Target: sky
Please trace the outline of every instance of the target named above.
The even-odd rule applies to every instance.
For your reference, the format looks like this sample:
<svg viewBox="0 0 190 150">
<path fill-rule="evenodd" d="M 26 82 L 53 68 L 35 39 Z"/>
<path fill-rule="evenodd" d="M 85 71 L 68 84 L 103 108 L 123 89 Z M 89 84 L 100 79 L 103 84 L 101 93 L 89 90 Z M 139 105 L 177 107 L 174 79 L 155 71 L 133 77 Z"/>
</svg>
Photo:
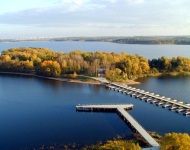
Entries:
<svg viewBox="0 0 190 150">
<path fill-rule="evenodd" d="M 190 35 L 190 0 L 0 0 L 0 38 L 16 38 L 39 37 L 66 37 L 109 36 L 135 36 L 178 35 Z"/>
</svg>

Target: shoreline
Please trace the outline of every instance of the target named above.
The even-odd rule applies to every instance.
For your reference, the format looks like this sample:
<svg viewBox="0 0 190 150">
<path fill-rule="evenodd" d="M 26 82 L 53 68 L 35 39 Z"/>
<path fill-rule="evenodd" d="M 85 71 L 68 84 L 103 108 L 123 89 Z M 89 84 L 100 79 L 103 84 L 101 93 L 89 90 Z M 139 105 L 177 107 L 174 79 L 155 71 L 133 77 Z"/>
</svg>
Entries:
<svg viewBox="0 0 190 150">
<path fill-rule="evenodd" d="M 0 74 L 4 74 L 15 75 L 19 75 L 28 76 L 40 78 L 51 80 L 59 81 L 64 82 L 74 83 L 85 84 L 90 84 L 99 85 L 103 83 L 96 81 L 85 81 L 87 82 L 76 79 L 61 78 L 48 77 L 37 75 L 30 73 L 26 73 L 12 72 L 0 72 Z"/>
<path fill-rule="evenodd" d="M 1 72 L 0 70 L 0 74 L 6 74 L 13 75 L 17 75 L 30 76 L 40 78 L 51 80 L 59 81 L 64 82 L 74 83 L 85 84 L 91 84 L 98 85 L 103 84 L 103 83 L 92 78 L 91 79 L 93 80 L 89 81 L 83 81 L 79 79 L 75 79 L 63 78 L 47 77 L 33 74 L 31 73 L 27 73 L 11 72 Z M 128 80 L 124 82 L 120 82 L 123 84 L 128 85 L 135 85 L 140 84 L 142 83 L 132 80 Z"/>
</svg>

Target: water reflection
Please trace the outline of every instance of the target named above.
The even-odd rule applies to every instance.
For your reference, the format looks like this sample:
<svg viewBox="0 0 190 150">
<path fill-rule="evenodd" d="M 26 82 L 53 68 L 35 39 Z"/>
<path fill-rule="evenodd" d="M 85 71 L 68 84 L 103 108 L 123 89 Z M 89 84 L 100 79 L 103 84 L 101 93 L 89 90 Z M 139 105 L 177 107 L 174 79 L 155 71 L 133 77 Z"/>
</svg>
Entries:
<svg viewBox="0 0 190 150">
<path fill-rule="evenodd" d="M 92 113 L 77 113 L 75 110 L 75 105 L 79 103 L 106 103 L 107 98 L 105 96 L 104 87 L 97 85 L 79 84 L 47 80 L 38 78 L 9 76 L 2 75 L 4 76 L 0 76 L 0 88 L 2 92 L 0 92 L 0 105 L 1 103 L 0 116 L 1 120 L 0 125 L 0 149 L 8 150 L 11 149 L 20 149 L 26 147 L 39 147 L 44 144 L 49 145 L 53 143 L 62 144 L 74 143 L 85 144 L 92 144 L 101 141 L 105 141 L 113 138 L 119 135 L 124 135 L 128 138 L 132 133 L 128 127 L 120 120 L 116 114 Z"/>
<path fill-rule="evenodd" d="M 113 138 L 118 135 L 122 135 L 125 137 L 130 137 L 133 133 L 120 118 L 114 113 L 80 113 L 76 112 L 75 105 L 79 103 L 82 104 L 108 104 L 121 103 L 134 104 L 134 108 L 130 113 L 147 131 L 155 131 L 162 135 L 168 132 L 185 132 L 190 133 L 190 119 L 180 114 L 177 114 L 168 110 L 145 102 L 111 90 L 106 89 L 103 85 L 99 85 L 81 84 L 62 82 L 37 78 L 5 75 L 1 75 L 0 78 L 0 116 L 1 120 L 0 125 L 0 149 L 19 149 L 30 146 L 38 147 L 44 144 L 48 145 L 53 143 L 62 144 L 74 143 L 83 144 L 92 144 L 101 141 L 105 141 Z M 190 78 L 170 78 L 167 80 L 160 78 L 147 78 L 140 81 L 144 84 L 136 85 L 136 86 L 142 89 L 163 95 L 173 97 L 179 96 L 179 99 L 189 99 Z"/>
<path fill-rule="evenodd" d="M 37 78 L 36 76 L 36 80 L 37 80 L 46 86 L 50 88 L 51 88 L 56 91 L 57 90 L 59 90 L 63 83 L 63 82 L 51 80 L 44 79 L 42 78 Z"/>
<path fill-rule="evenodd" d="M 143 84 L 138 85 L 134 85 L 135 87 L 143 89 L 154 93 L 158 93 L 158 94 L 166 96 L 172 98 L 184 101 L 190 103 L 190 98 L 189 100 L 190 92 L 190 77 L 188 76 L 162 76 L 158 77 L 152 77 L 139 79 L 138 81 L 142 83 Z"/>
</svg>

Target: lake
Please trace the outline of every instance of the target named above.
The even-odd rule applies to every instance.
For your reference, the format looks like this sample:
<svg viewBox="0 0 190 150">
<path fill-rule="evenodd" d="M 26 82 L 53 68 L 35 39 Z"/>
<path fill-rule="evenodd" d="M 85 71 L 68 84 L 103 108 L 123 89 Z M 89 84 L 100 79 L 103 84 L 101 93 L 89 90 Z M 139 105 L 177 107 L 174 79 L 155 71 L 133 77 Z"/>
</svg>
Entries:
<svg viewBox="0 0 190 150">
<path fill-rule="evenodd" d="M 169 58 L 175 57 L 177 56 L 190 57 L 190 45 L 148 45 L 128 44 L 121 44 L 106 42 L 85 42 L 67 41 L 59 42 L 53 41 L 49 42 L 47 41 L 43 42 L 39 41 L 41 42 L 18 42 L 0 43 L 0 51 L 8 49 L 14 47 L 36 47 L 47 48 L 51 49 L 55 51 L 59 51 L 68 52 L 76 50 L 90 51 L 93 52 L 98 51 L 113 52 L 117 53 L 126 52 L 130 54 L 137 54 L 146 57 L 147 59 L 158 58 L 162 56 L 166 56 Z"/>
<path fill-rule="evenodd" d="M 147 131 L 155 131 L 162 135 L 168 132 L 186 132 L 190 133 L 190 118 L 184 116 L 142 101 L 114 91 L 109 90 L 102 85 L 79 84 L 48 80 L 30 77 L 27 77 L 15 75 L 0 75 L 0 116 L 1 120 L 0 125 L 0 149 L 6 150 L 15 149 L 34 148 L 39 147 L 42 145 L 57 145 L 75 143 L 83 145 L 96 143 L 99 141 L 104 141 L 112 139 L 118 135 L 121 135 L 127 138 L 132 136 L 132 132 L 124 122 L 120 119 L 116 113 L 106 113 L 76 112 L 75 108 L 76 104 L 95 104 L 126 103 L 130 103 L 134 104 L 134 108 L 130 113 Z M 190 78 L 179 78 L 179 82 L 175 83 L 178 79 L 174 78 L 170 78 L 169 80 L 157 78 L 151 78 L 147 80 L 142 80 L 143 84 L 137 86 L 147 90 L 160 93 L 160 94 L 183 99 L 189 102 Z M 176 90 L 176 84 L 179 84 L 178 87 L 183 85 L 183 87 Z"/>
<path fill-rule="evenodd" d="M 130 113 L 147 131 L 155 131 L 162 135 L 169 132 L 185 132 L 190 133 L 190 118 L 186 117 L 182 115 L 133 98 L 114 91 L 108 90 L 102 85 L 97 85 L 70 83 L 15 75 L 0 75 L 0 134 L 0 149 L 5 150 L 15 149 L 13 150 L 38 148 L 43 145 L 63 145 L 73 143 L 84 145 L 89 144 L 94 144 L 100 141 L 104 141 L 109 140 L 121 135 L 125 138 L 131 137 L 133 133 L 119 117 L 116 113 L 90 113 L 76 112 L 75 106 L 78 104 L 95 104 L 126 103 L 130 103 L 134 104 L 134 109 Z M 54 50 L 68 52 L 73 50 L 96 51 L 98 50 L 103 51 L 120 53 L 124 51 L 141 55 L 147 58 L 157 58 L 164 55 L 168 57 L 181 56 L 190 57 L 190 45 L 134 45 L 110 43 L 98 42 L 18 42 L 12 43 L 0 43 L 0 51 L 13 47 L 45 47 Z M 190 77 L 156 77 L 152 78 L 143 78 L 139 80 L 142 84 L 134 86 L 142 89 L 180 100 L 185 101 L 190 103 Z"/>
</svg>

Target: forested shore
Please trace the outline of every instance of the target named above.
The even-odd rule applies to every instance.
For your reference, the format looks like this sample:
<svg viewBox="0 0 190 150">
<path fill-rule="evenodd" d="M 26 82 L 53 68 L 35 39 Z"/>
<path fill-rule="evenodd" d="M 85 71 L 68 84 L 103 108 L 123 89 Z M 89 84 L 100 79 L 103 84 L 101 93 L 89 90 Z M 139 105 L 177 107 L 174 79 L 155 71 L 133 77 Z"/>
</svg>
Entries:
<svg viewBox="0 0 190 150">
<path fill-rule="evenodd" d="M 66 149 L 73 150 L 77 150 L 75 149 L 82 150 L 135 150 L 150 149 L 154 149 L 150 147 L 138 133 L 134 133 L 133 137 L 130 138 L 132 139 L 125 139 L 121 136 L 119 136 L 111 140 L 105 141 L 101 141 L 96 144 L 92 145 L 82 145 L 74 143 L 72 144 L 67 145 L 63 144 L 58 144 L 47 146 L 44 145 L 38 148 L 34 148 L 32 149 L 41 150 L 43 149 L 48 150 L 68 150 Z M 185 133 L 168 133 L 163 136 L 161 136 L 155 132 L 149 132 L 151 135 L 160 145 L 159 149 L 162 150 L 189 150 L 190 148 L 190 144 L 189 142 L 190 138 L 189 134 Z"/>
<path fill-rule="evenodd" d="M 11 72 L 30 73 L 42 76 L 49 77 L 62 77 L 66 76 L 70 78 L 76 78 L 77 74 L 92 76 L 105 76 L 108 80 L 120 82 L 125 81 L 131 79 L 137 79 L 137 78 L 151 75 L 170 74 L 189 74 L 190 70 L 190 58 L 186 58 L 178 56 L 171 58 L 163 57 L 155 59 L 149 60 L 141 56 L 132 54 L 128 54 L 124 52 L 120 54 L 115 53 L 99 52 L 100 51 L 94 52 L 73 51 L 68 53 L 58 52 L 53 51 L 49 49 L 43 48 L 12 48 L 7 50 L 2 51 L 0 58 L 0 72 Z"/>
<path fill-rule="evenodd" d="M 189 74 L 190 70 L 190 58 L 186 58 L 178 56 L 177 57 L 169 58 L 163 57 L 155 59 L 149 60 L 141 56 L 132 54 L 128 54 L 124 52 L 120 54 L 115 53 L 97 52 L 92 52 L 74 51 L 69 53 L 57 52 L 48 49 L 42 48 L 12 48 L 2 52 L 0 56 L 0 72 L 17 74 L 24 75 L 29 75 L 49 79 L 67 81 L 61 78 L 63 77 L 76 78 L 77 74 L 84 75 L 93 76 L 97 76 L 101 74 L 111 81 L 125 81 L 130 79 L 137 78 L 144 76 L 163 74 Z M 167 150 L 172 149 L 183 149 L 185 150 L 190 148 L 189 139 L 189 134 L 182 134 L 170 133 L 172 134 L 167 134 L 163 137 L 160 138 L 160 149 Z M 102 143 L 90 146 L 84 147 L 84 149 L 126 149 L 141 149 L 139 142 L 135 141 L 131 141 L 121 140 L 116 139 L 116 140 L 107 141 L 106 143 Z"/>
<path fill-rule="evenodd" d="M 41 38 L 37 37 L 20 39 L 0 39 L 0 43 L 3 42 L 14 42 L 33 41 L 59 41 L 57 42 L 64 41 L 76 41 L 95 42 L 109 42 L 121 44 L 140 44 L 145 45 L 143 44 L 150 45 L 190 45 L 190 36 L 102 36 L 100 37 L 59 37 L 51 38 L 45 37 Z"/>
</svg>

